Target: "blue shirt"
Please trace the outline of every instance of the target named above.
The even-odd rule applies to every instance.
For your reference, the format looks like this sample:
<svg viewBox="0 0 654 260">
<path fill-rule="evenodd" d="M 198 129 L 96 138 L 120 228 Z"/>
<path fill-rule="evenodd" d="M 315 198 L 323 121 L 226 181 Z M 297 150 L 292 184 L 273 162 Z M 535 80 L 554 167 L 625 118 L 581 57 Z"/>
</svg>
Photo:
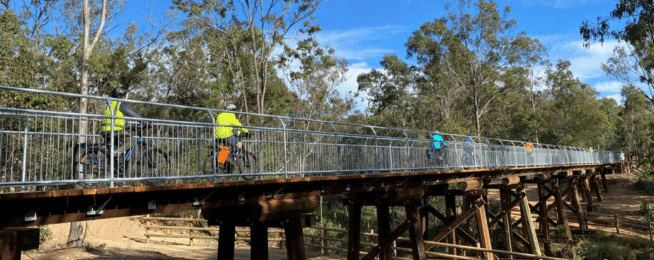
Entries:
<svg viewBox="0 0 654 260">
<path fill-rule="evenodd" d="M 435 134 L 431 136 L 433 141 L 432 143 L 432 147 L 436 149 L 441 149 L 441 146 L 447 146 L 447 145 L 446 141 L 442 138 L 442 136 L 438 134 Z"/>
<path fill-rule="evenodd" d="M 471 136 L 468 136 L 464 141 L 463 147 L 465 152 L 472 152 L 474 147 L 473 146 L 473 140 Z"/>
</svg>

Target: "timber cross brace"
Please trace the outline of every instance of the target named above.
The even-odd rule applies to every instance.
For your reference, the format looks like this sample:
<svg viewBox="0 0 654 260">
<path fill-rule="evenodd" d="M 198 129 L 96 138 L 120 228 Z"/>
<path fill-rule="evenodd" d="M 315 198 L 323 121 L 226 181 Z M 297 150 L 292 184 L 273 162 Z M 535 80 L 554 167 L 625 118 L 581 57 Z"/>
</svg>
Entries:
<svg viewBox="0 0 654 260">
<path fill-rule="evenodd" d="M 455 185 L 436 185 L 394 190 L 392 195 L 381 196 L 366 194 L 350 194 L 345 203 L 348 207 L 349 219 L 348 248 L 347 259 L 392 259 L 394 243 L 408 230 L 408 242 L 413 259 L 425 259 L 429 257 L 450 258 L 465 257 L 473 255 L 487 259 L 505 258 L 514 259 L 512 253 L 520 253 L 529 255 L 534 258 L 557 255 L 552 249 L 553 242 L 561 239 L 571 246 L 576 244 L 571 231 L 566 211 L 572 211 L 580 225 L 580 233 L 587 230 L 586 213 L 592 206 L 582 207 L 580 189 L 587 204 L 591 204 L 593 192 L 598 202 L 602 200 L 600 186 L 607 190 L 606 174 L 611 173 L 611 169 L 589 169 L 558 172 L 551 172 L 525 177 L 511 176 L 502 178 L 494 184 L 490 179 L 467 179 L 459 182 Z M 365 206 L 374 206 L 377 212 L 378 242 L 361 258 L 360 248 L 361 210 Z M 490 233 L 497 229 L 502 230 L 505 251 L 491 249 Z M 487 190 L 497 190 L 499 194 L 499 211 L 494 212 L 490 211 L 487 196 Z M 396 225 L 391 228 L 390 207 L 403 207 L 406 219 L 396 219 Z M 529 202 L 526 190 L 526 184 L 536 184 L 537 193 L 532 199 L 537 201 L 534 205 Z M 443 246 L 441 241 L 447 241 L 446 254 L 429 251 L 436 246 Z M 429 203 L 434 197 L 445 203 L 443 209 Z M 430 231 L 430 217 L 440 224 Z M 470 250 L 467 245 L 487 250 Z M 570 257 L 576 258 L 576 252 L 572 249 Z M 514 211 L 520 212 L 517 217 Z"/>
</svg>

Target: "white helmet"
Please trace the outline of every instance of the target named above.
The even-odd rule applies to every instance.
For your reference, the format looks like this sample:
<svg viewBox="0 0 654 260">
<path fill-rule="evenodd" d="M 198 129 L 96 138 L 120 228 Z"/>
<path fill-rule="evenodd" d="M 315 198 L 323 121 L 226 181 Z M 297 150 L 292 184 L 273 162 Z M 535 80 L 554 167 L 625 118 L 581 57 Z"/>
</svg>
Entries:
<svg viewBox="0 0 654 260">
<path fill-rule="evenodd" d="M 226 106 L 226 110 L 231 111 L 236 110 L 236 106 L 233 104 L 229 104 Z"/>
</svg>

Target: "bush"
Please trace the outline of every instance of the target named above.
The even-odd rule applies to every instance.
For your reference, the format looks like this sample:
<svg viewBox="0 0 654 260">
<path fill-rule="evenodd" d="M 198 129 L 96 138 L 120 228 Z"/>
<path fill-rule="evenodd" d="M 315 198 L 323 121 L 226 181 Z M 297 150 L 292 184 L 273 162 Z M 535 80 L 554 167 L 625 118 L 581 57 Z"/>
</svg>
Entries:
<svg viewBox="0 0 654 260">
<path fill-rule="evenodd" d="M 654 259 L 654 243 L 645 239 L 633 237 L 620 237 L 613 235 L 608 235 L 602 232 L 600 232 L 593 236 L 588 238 L 582 239 L 579 248 L 579 255 L 586 259 L 598 259 L 621 260 L 627 260 Z"/>
<path fill-rule="evenodd" d="M 654 195 L 654 189 L 651 188 L 654 187 L 654 174 L 643 173 L 639 175 L 638 180 L 635 184 L 635 187 L 641 191 L 646 193 L 650 195 Z"/>
<path fill-rule="evenodd" d="M 49 228 L 45 227 L 41 227 L 40 230 L 40 236 L 39 240 L 41 244 L 51 239 L 52 237 L 52 232 Z"/>
</svg>

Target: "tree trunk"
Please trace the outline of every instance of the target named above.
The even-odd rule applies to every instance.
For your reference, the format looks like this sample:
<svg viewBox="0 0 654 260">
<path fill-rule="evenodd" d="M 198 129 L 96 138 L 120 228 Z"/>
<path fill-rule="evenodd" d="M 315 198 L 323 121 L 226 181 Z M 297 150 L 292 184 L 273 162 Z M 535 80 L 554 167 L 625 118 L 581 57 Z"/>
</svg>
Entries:
<svg viewBox="0 0 654 260">
<path fill-rule="evenodd" d="M 84 0 L 83 5 L 83 27 L 82 58 L 80 69 L 81 75 L 80 90 L 80 94 L 84 95 L 88 95 L 89 89 L 89 81 L 88 62 L 92 51 L 99 38 L 105 22 L 107 5 L 107 0 L 102 0 L 102 12 L 100 18 L 100 23 L 92 43 L 90 39 L 90 8 L 87 0 Z M 68 239 L 68 245 L 74 247 L 83 245 L 85 237 L 84 234 L 84 228 L 81 222 L 73 222 L 71 224 Z M 80 118 L 79 122 L 78 137 L 78 144 L 86 143 L 86 135 L 88 132 L 88 122 L 86 118 Z M 79 113 L 83 115 L 87 114 L 88 99 L 84 98 L 80 98 L 80 104 Z M 77 171 L 81 173 L 77 177 L 78 179 L 82 179 L 87 176 L 81 176 L 84 172 Z M 79 189 L 83 187 L 75 187 Z"/>
</svg>

